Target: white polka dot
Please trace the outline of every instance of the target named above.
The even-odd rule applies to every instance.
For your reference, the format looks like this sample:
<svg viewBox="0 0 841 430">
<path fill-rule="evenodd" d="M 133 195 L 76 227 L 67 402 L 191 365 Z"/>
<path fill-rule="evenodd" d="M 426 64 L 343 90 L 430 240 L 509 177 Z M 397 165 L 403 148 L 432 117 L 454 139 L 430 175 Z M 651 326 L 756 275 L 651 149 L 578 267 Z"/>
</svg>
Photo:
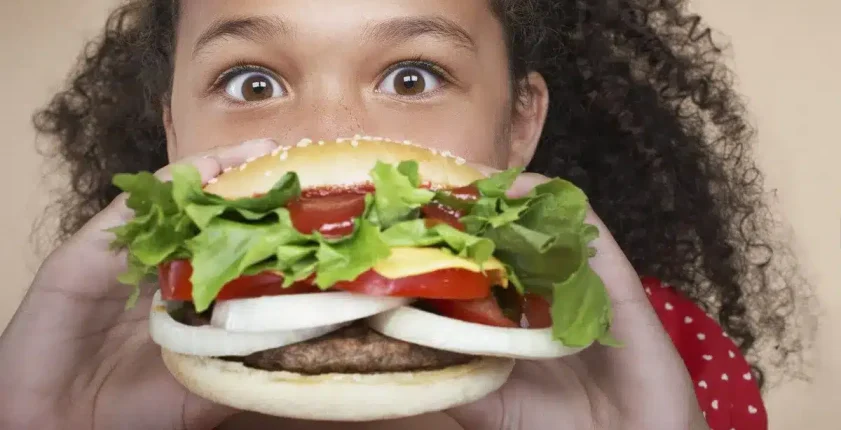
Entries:
<svg viewBox="0 0 841 430">
<path fill-rule="evenodd" d="M 645 290 L 646 294 L 650 296 L 652 293 L 650 288 L 646 287 Z"/>
<path fill-rule="evenodd" d="M 723 373 L 721 377 L 722 380 L 727 381 L 729 380 L 729 376 L 725 373 Z"/>
<path fill-rule="evenodd" d="M 730 358 L 735 358 L 735 353 L 731 350 L 727 352 L 729 353 L 728 354 Z"/>
<path fill-rule="evenodd" d="M 723 332 L 723 337 L 728 338 L 729 338 L 729 335 L 725 332 Z"/>
<path fill-rule="evenodd" d="M 750 372 L 748 372 L 744 374 L 743 377 L 744 380 L 751 380 L 752 378 L 752 376 Z"/>
<path fill-rule="evenodd" d="M 699 333 L 698 332 L 697 337 L 700 340 L 704 340 L 706 339 L 706 335 L 703 333 Z"/>
<path fill-rule="evenodd" d="M 691 317 L 687 316 L 684 318 L 684 322 L 687 324 L 689 324 L 693 322 L 693 319 Z"/>
<path fill-rule="evenodd" d="M 699 381 L 698 385 L 700 388 L 704 388 L 704 389 L 708 388 L 708 384 L 704 380 L 700 380 L 702 381 Z"/>
<path fill-rule="evenodd" d="M 707 361 L 711 361 L 713 359 L 712 355 L 711 355 L 706 354 L 702 356 L 703 359 Z"/>
<path fill-rule="evenodd" d="M 670 311 L 673 310 L 673 306 L 670 302 L 666 302 L 665 305 L 665 309 Z"/>
<path fill-rule="evenodd" d="M 718 400 L 713 400 L 711 403 L 711 405 L 714 410 L 718 410 L 718 405 L 719 407 Z"/>
<path fill-rule="evenodd" d="M 748 412 L 751 414 L 755 414 L 759 411 L 753 405 L 749 405 L 748 408 Z"/>
</svg>

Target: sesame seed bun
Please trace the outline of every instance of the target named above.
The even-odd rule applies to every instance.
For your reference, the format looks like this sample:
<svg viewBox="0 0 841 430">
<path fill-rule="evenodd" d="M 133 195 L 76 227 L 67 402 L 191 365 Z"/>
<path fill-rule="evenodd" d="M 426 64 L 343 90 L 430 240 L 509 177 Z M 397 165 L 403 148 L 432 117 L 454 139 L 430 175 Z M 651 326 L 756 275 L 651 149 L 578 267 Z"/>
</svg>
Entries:
<svg viewBox="0 0 841 430">
<path fill-rule="evenodd" d="M 209 400 L 242 410 L 289 418 L 328 421 L 372 421 L 417 415 L 447 409 L 478 400 L 499 389 L 509 377 L 515 360 L 502 358 L 479 358 L 465 365 L 449 367 L 441 370 L 368 374 L 337 374 L 305 375 L 289 372 L 260 370 L 246 367 L 241 363 L 181 354 L 163 349 L 163 362 L 176 379 L 190 391 Z"/>
<path fill-rule="evenodd" d="M 239 166 L 230 168 L 206 185 L 205 191 L 227 198 L 251 197 L 255 194 L 267 192 L 286 172 L 296 171 L 303 189 L 326 186 L 346 186 L 370 183 L 370 171 L 378 161 L 391 164 L 409 160 L 418 161 L 421 180 L 443 187 L 457 187 L 467 185 L 476 180 L 484 178 L 481 172 L 466 164 L 465 160 L 446 151 L 442 152 L 406 142 L 396 142 L 379 138 L 359 137 L 332 141 L 317 141 L 304 140 L 293 146 L 281 147 L 270 154 L 250 160 Z"/>
</svg>

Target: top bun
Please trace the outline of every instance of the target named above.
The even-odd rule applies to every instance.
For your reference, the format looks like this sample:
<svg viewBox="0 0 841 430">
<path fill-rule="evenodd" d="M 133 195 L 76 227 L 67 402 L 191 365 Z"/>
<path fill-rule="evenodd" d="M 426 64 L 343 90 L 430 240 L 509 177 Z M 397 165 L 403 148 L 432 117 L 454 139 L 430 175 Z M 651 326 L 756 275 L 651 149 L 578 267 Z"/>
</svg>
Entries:
<svg viewBox="0 0 841 430">
<path fill-rule="evenodd" d="M 291 147 L 283 146 L 269 154 L 249 160 L 240 166 L 227 169 L 219 176 L 206 184 L 205 191 L 230 199 L 248 197 L 269 191 L 285 173 L 293 171 L 297 173 L 303 189 L 325 186 L 347 186 L 371 183 L 369 173 L 378 161 L 391 164 L 412 160 L 418 163 L 421 180 L 441 187 L 457 187 L 464 186 L 484 177 L 482 173 L 467 164 L 465 160 L 446 151 L 441 152 L 407 142 L 396 142 L 380 138 L 360 137 L 315 142 L 306 139 Z"/>
</svg>

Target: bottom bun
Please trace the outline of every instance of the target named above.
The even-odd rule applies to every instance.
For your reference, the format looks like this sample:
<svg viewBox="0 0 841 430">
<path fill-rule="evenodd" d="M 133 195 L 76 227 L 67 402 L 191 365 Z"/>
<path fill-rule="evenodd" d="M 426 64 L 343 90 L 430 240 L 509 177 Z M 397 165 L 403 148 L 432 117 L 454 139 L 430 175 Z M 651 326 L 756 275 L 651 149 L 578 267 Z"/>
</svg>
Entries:
<svg viewBox="0 0 841 430">
<path fill-rule="evenodd" d="M 479 358 L 467 364 L 449 367 L 441 370 L 371 374 L 342 374 L 306 375 L 282 371 L 268 371 L 249 368 L 240 363 L 205 357 L 190 356 L 163 349 L 162 354 L 167 368 L 180 383 L 195 394 L 217 403 L 243 410 L 281 417 L 311 420 L 336 421 L 371 421 L 404 417 L 439 411 L 478 400 L 499 389 L 509 377 L 514 365 L 514 360 L 505 358 Z"/>
</svg>

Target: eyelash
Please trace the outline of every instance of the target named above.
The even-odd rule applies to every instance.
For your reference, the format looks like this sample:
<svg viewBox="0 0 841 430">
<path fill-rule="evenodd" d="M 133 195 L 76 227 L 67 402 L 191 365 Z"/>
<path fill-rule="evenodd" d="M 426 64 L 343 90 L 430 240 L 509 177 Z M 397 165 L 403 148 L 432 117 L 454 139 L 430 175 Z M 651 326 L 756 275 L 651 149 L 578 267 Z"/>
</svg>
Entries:
<svg viewBox="0 0 841 430">
<path fill-rule="evenodd" d="M 251 63 L 240 62 L 242 63 L 237 63 L 222 73 L 211 86 L 211 92 L 217 92 L 224 89 L 233 78 L 241 74 L 251 72 L 257 72 L 266 74 L 274 78 L 282 84 L 282 80 L 278 78 L 276 74 L 268 68 Z"/>
<path fill-rule="evenodd" d="M 400 61 L 387 68 L 378 78 L 378 84 L 387 76 L 397 70 L 409 67 L 421 69 L 433 74 L 437 77 L 442 80 L 442 87 L 454 82 L 452 76 L 447 69 L 423 57 L 419 56 L 412 59 Z M 269 68 L 251 63 L 241 62 L 234 65 L 222 73 L 218 77 L 211 86 L 210 91 L 216 93 L 224 90 L 230 81 L 235 77 L 244 73 L 255 72 L 264 73 L 274 78 L 282 85 L 282 80 Z"/>
<path fill-rule="evenodd" d="M 453 78 L 447 69 L 439 65 L 432 61 L 428 60 L 421 56 L 419 56 L 412 59 L 401 61 L 389 67 L 378 77 L 378 81 L 382 81 L 387 76 L 397 70 L 408 67 L 421 69 L 435 75 L 435 76 L 443 81 L 443 86 L 453 82 Z"/>
</svg>

